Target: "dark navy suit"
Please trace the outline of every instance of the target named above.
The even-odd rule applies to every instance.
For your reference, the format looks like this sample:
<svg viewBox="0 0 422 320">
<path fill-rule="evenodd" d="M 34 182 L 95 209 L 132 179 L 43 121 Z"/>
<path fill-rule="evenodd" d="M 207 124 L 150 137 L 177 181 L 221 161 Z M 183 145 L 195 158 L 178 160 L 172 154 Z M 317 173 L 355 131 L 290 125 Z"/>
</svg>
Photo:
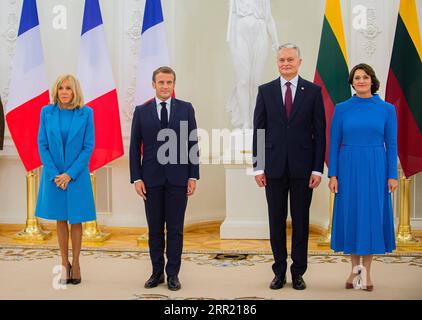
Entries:
<svg viewBox="0 0 422 320">
<path fill-rule="evenodd" d="M 176 161 L 165 164 L 159 162 L 159 149 L 167 140 L 159 139 L 159 133 L 162 129 L 155 99 L 135 108 L 132 122 L 130 150 L 130 165 L 131 183 L 141 179 L 146 187 L 146 195 L 145 208 L 149 231 L 149 246 L 154 275 L 164 272 L 164 250 L 165 246 L 164 227 L 166 225 L 167 237 L 167 248 L 166 253 L 168 262 L 165 268 L 168 276 L 177 276 L 180 269 L 183 244 L 183 232 L 184 218 L 187 201 L 187 187 L 188 179 L 192 178 L 199 179 L 198 149 L 195 116 L 193 107 L 190 103 L 172 98 L 171 103 L 168 129 L 171 129 L 177 142 L 174 146 L 176 153 L 167 152 L 169 158 L 173 157 Z M 142 159 L 141 156 L 141 143 L 143 147 Z"/>
<path fill-rule="evenodd" d="M 293 263 L 291 267 L 292 276 L 304 275 L 307 267 L 307 256 L 309 225 L 309 209 L 313 192 L 308 186 L 312 171 L 323 172 L 325 152 L 325 115 L 322 96 L 320 87 L 299 77 L 290 117 L 288 120 L 284 105 L 281 88 L 280 78 L 259 87 L 254 116 L 253 154 L 256 160 L 254 164 L 254 170 L 264 170 L 267 179 L 266 194 L 269 214 L 270 238 L 275 261 L 273 267 L 274 273 L 281 278 L 285 276 L 287 267 L 286 230 L 287 206 L 288 194 L 290 190 L 290 207 L 292 222 L 292 255 Z M 265 144 L 257 134 L 257 129 L 265 129 Z"/>
</svg>

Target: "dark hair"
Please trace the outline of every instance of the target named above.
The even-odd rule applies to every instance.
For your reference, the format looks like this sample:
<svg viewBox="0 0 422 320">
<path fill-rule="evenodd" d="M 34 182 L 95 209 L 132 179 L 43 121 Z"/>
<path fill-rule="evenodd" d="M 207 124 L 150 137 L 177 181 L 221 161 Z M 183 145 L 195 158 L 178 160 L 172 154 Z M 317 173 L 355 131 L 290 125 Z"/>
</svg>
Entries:
<svg viewBox="0 0 422 320">
<path fill-rule="evenodd" d="M 375 74 L 375 72 L 373 68 L 367 64 L 364 63 L 360 63 L 352 68 L 349 75 L 349 84 L 353 86 L 353 81 L 354 75 L 357 70 L 362 70 L 371 77 L 371 83 L 372 81 L 371 89 L 371 93 L 373 94 L 377 92 L 380 86 L 380 83 L 378 79 Z"/>
<path fill-rule="evenodd" d="M 152 77 L 152 81 L 155 82 L 156 75 L 160 73 L 168 74 L 172 74 L 174 78 L 174 83 L 176 80 L 176 76 L 175 71 L 171 68 L 167 66 L 164 66 L 157 68 L 153 73 Z"/>
</svg>

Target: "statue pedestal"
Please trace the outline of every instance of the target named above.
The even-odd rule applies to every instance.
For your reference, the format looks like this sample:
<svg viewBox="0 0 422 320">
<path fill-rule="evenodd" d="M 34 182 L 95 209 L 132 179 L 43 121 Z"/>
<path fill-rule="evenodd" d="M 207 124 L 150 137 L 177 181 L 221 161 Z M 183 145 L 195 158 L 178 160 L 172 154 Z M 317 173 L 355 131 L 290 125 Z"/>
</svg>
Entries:
<svg viewBox="0 0 422 320">
<path fill-rule="evenodd" d="M 220 235 L 221 239 L 269 239 L 269 232 L 267 206 L 264 188 L 259 188 L 256 184 L 253 173 L 252 166 L 252 130 L 234 130 L 231 135 L 231 140 L 230 151 L 225 153 L 226 156 L 230 155 L 230 160 L 226 157 L 224 163 L 231 163 L 225 165 L 226 206 L 226 217 L 220 229 Z"/>
<path fill-rule="evenodd" d="M 234 164 L 225 166 L 226 205 L 226 217 L 220 229 L 220 235 L 221 239 L 269 239 L 269 229 L 267 207 L 264 188 L 259 188 L 256 184 L 253 176 L 246 173 L 251 169 L 251 165 L 247 164 L 240 165 Z"/>
<path fill-rule="evenodd" d="M 226 146 L 226 147 L 223 153 L 223 163 L 228 164 L 248 164 L 252 165 L 252 151 L 253 133 L 253 129 L 234 129 L 230 135 L 230 144 Z"/>
</svg>

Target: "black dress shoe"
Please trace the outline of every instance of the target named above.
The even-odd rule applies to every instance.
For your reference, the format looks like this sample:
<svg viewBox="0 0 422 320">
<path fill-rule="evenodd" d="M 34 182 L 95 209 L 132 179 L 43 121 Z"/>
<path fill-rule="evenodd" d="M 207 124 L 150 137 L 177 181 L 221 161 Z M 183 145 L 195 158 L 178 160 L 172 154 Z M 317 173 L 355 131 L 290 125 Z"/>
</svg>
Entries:
<svg viewBox="0 0 422 320">
<path fill-rule="evenodd" d="M 168 289 L 174 291 L 180 290 L 181 286 L 180 282 L 177 276 L 169 276 L 167 279 Z"/>
<path fill-rule="evenodd" d="M 277 289 L 281 289 L 286 283 L 286 281 L 285 277 L 280 278 L 282 277 L 275 276 L 271 283 L 270 284 L 270 288 L 274 290 Z"/>
<path fill-rule="evenodd" d="M 306 284 L 301 275 L 292 278 L 292 280 L 293 288 L 297 290 L 302 290 L 306 289 Z"/>
<path fill-rule="evenodd" d="M 162 273 L 160 274 L 152 274 L 150 278 L 145 282 L 144 287 L 147 288 L 153 288 L 158 286 L 159 284 L 164 283 L 164 274 Z"/>
</svg>

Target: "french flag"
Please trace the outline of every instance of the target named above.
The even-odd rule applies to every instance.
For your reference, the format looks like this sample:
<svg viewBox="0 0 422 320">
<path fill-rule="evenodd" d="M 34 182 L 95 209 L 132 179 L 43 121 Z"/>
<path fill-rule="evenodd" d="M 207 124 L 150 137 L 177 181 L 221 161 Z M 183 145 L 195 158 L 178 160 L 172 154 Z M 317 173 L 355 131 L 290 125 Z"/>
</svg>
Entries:
<svg viewBox="0 0 422 320">
<path fill-rule="evenodd" d="M 117 93 L 105 39 L 105 34 L 99 2 L 98 0 L 86 0 L 85 4 L 81 37 L 78 71 L 78 76 L 86 105 L 90 106 L 94 112 L 95 136 L 95 147 L 89 165 L 89 169 L 91 172 L 101 167 L 124 154 L 119 110 Z"/>
<path fill-rule="evenodd" d="M 141 36 L 136 85 L 134 105 L 141 105 L 155 96 L 155 92 L 152 86 L 152 75 L 154 70 L 162 66 L 169 66 L 170 63 L 166 37 L 164 21 L 162 9 L 161 0 L 146 0 L 144 12 L 144 16 Z"/>
<path fill-rule="evenodd" d="M 10 133 L 22 162 L 26 170 L 30 171 L 42 165 L 39 157 L 37 140 L 39 125 L 41 108 L 49 103 L 49 93 L 40 34 L 39 21 L 37 11 L 36 0 L 24 0 L 23 4 L 16 45 L 16 50 L 12 65 L 12 71 L 8 101 L 6 107 L 6 120 Z"/>
</svg>

